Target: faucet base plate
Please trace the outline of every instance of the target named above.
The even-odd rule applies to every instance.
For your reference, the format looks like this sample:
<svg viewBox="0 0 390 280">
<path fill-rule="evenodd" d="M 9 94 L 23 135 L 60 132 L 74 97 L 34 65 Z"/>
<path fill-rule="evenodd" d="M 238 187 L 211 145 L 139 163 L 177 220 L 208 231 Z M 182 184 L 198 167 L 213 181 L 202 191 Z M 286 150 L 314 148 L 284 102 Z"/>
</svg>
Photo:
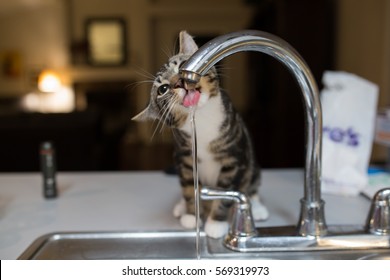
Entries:
<svg viewBox="0 0 390 280">
<path fill-rule="evenodd" d="M 332 250 L 369 249 L 386 249 L 390 248 L 390 236 L 386 235 L 376 235 L 368 233 L 362 227 L 356 226 L 337 226 L 329 227 L 327 236 L 300 236 L 295 226 L 290 227 L 259 228 L 257 236 L 243 237 L 233 236 L 228 234 L 225 238 L 224 245 L 231 250 L 241 252 L 268 252 L 277 251 L 281 252 L 292 251 L 309 251 Z"/>
</svg>

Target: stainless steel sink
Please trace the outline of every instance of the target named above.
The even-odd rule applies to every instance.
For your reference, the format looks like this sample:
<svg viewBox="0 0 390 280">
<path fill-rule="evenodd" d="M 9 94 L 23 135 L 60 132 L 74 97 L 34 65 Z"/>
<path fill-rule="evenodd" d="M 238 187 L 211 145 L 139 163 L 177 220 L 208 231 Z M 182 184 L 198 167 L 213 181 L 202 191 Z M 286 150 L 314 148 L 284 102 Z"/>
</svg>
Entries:
<svg viewBox="0 0 390 280">
<path fill-rule="evenodd" d="M 154 232 L 72 232 L 56 233 L 45 235 L 37 239 L 18 259 L 70 259 L 74 260 L 81 259 L 196 259 L 195 240 L 196 232 L 188 231 L 166 231 L 164 232 L 156 231 Z M 358 249 L 326 250 L 282 251 L 271 251 L 241 253 L 230 250 L 224 247 L 221 239 L 210 239 L 202 232 L 200 236 L 201 254 L 201 258 L 209 259 L 213 258 L 218 259 L 309 259 L 317 260 L 326 259 L 373 259 L 390 260 L 390 249 Z"/>
</svg>

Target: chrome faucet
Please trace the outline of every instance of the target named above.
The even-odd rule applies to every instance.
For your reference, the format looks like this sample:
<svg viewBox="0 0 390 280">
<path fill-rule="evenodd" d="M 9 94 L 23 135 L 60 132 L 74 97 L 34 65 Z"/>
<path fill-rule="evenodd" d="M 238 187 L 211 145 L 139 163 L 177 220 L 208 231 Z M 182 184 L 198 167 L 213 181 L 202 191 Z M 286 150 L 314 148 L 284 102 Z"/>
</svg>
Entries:
<svg viewBox="0 0 390 280">
<path fill-rule="evenodd" d="M 320 236 L 326 234 L 327 228 L 324 217 L 324 203 L 321 198 L 321 156 L 322 122 L 322 113 L 318 90 L 316 83 L 308 66 L 300 56 L 288 43 L 273 35 L 263 32 L 262 31 L 245 31 L 232 33 L 218 37 L 208 43 L 199 49 L 181 68 L 181 76 L 190 85 L 196 83 L 211 67 L 224 58 L 232 54 L 243 51 L 256 51 L 265 53 L 274 57 L 286 65 L 296 78 L 301 88 L 303 94 L 305 105 L 305 119 L 307 130 L 305 172 L 304 195 L 301 201 L 301 212 L 299 224 L 299 231 L 302 236 Z"/>
<path fill-rule="evenodd" d="M 325 222 L 324 209 L 324 202 L 321 198 L 321 161 L 322 139 L 322 112 L 318 89 L 314 78 L 308 66 L 295 49 L 282 39 L 265 32 L 249 30 L 219 36 L 204 45 L 187 60 L 180 68 L 180 74 L 188 87 L 194 86 L 207 71 L 222 59 L 237 52 L 250 51 L 257 51 L 270 55 L 280 61 L 289 69 L 296 79 L 301 89 L 305 106 L 306 144 L 306 151 L 304 185 L 304 195 L 301 201 L 301 211 L 298 223 L 292 230 L 284 228 L 278 233 L 276 238 L 262 236 L 262 229 L 256 230 L 251 215 L 250 204 L 244 194 L 234 192 L 214 190 L 203 188 L 201 192 L 201 198 L 205 200 L 220 199 L 227 199 L 235 202 L 234 216 L 231 223 L 229 232 L 225 239 L 225 245 L 231 249 L 241 251 L 271 250 L 290 250 L 308 248 L 332 249 L 342 244 L 343 235 L 335 234 L 333 229 L 329 229 Z M 380 236 L 371 234 L 369 238 L 365 237 L 361 239 L 362 235 L 359 228 L 358 238 L 352 241 L 349 234 L 345 236 L 349 245 L 353 243 L 355 247 L 366 246 L 369 239 Z M 389 247 L 389 237 L 384 237 L 385 246 Z M 336 235 L 338 242 L 331 242 Z M 276 232 L 271 229 L 267 234 Z M 365 235 L 368 230 L 364 230 Z M 380 243 L 376 242 L 376 246 Z"/>
</svg>

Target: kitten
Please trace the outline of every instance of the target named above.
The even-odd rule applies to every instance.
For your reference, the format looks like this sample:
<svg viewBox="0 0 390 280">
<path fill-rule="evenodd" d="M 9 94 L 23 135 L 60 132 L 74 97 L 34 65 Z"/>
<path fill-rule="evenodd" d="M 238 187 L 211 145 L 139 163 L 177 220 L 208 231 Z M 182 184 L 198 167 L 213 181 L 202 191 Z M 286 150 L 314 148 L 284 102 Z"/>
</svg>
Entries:
<svg viewBox="0 0 390 280">
<path fill-rule="evenodd" d="M 178 54 L 170 58 L 157 74 L 152 86 L 150 100 L 146 109 L 132 119 L 137 120 L 157 119 L 172 128 L 175 141 L 175 160 L 181 183 L 183 198 L 174 208 L 174 216 L 180 219 L 181 224 L 186 228 L 195 228 L 193 170 L 190 113 L 191 107 L 196 106 L 195 116 L 197 132 L 199 184 L 214 188 L 238 190 L 248 195 L 251 199 L 253 217 L 257 220 L 268 218 L 268 211 L 262 204 L 257 193 L 260 181 L 260 170 L 255 160 L 253 148 L 247 129 L 240 116 L 234 109 L 227 94 L 220 89 L 216 69 L 212 68 L 199 82 L 193 90 L 186 90 L 184 84 L 179 75 L 179 68 L 198 48 L 192 37 L 187 32 L 183 31 L 179 34 L 180 50 Z M 201 212 L 204 217 L 209 212 L 205 225 L 205 231 L 208 236 L 215 238 L 219 238 L 226 234 L 228 229 L 227 221 L 229 209 L 233 202 L 218 200 L 212 201 L 207 210 L 207 202 L 202 202 L 203 208 Z"/>
</svg>

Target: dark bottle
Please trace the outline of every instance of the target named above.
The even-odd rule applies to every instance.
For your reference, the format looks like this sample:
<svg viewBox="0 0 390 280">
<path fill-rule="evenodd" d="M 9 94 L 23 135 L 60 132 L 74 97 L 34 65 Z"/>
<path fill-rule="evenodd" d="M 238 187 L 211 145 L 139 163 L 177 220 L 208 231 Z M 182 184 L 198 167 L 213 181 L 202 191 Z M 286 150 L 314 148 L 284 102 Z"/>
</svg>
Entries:
<svg viewBox="0 0 390 280">
<path fill-rule="evenodd" d="M 41 143 L 40 150 L 40 154 L 41 170 L 43 177 L 43 193 L 45 198 L 53 198 L 57 197 L 56 171 L 56 163 L 55 150 L 51 142 L 46 141 L 46 142 Z"/>
</svg>

